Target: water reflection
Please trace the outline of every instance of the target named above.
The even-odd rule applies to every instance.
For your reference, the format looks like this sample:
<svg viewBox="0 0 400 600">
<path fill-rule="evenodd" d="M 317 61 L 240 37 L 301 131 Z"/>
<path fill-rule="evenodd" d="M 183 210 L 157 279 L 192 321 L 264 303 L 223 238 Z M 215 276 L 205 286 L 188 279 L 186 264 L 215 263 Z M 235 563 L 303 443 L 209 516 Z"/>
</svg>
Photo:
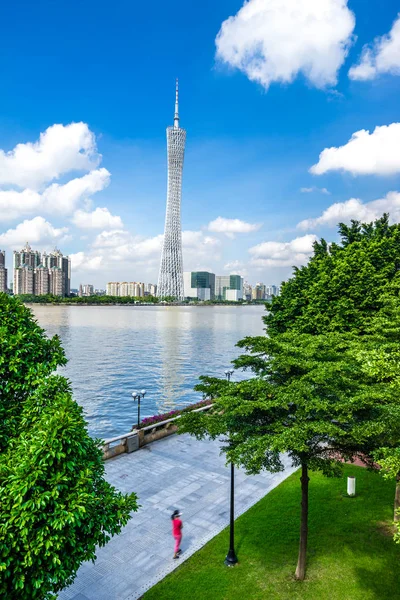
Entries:
<svg viewBox="0 0 400 600">
<path fill-rule="evenodd" d="M 145 388 L 147 393 L 141 408 L 142 417 L 170 410 L 198 400 L 200 395 L 192 390 L 200 374 L 222 376 L 230 361 L 240 353 L 234 344 L 246 335 L 259 335 L 263 333 L 262 315 L 264 309 L 260 307 L 100 307 L 78 306 L 36 306 L 33 310 L 38 322 L 50 335 L 59 334 L 69 360 L 62 372 L 71 380 L 75 399 L 83 406 L 91 435 L 107 438 L 129 430 L 135 421 L 136 407 L 131 396 L 132 390 Z"/>
</svg>

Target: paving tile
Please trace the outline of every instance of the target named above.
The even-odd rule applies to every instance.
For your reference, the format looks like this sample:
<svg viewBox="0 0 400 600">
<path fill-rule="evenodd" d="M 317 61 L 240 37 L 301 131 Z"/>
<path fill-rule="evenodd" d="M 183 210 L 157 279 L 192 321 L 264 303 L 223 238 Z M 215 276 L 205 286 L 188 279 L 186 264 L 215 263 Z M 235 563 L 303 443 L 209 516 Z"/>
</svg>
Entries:
<svg viewBox="0 0 400 600">
<path fill-rule="evenodd" d="M 220 451 L 219 441 L 199 441 L 187 435 L 168 437 L 134 453 L 122 455 L 106 462 L 106 479 L 122 491 L 135 491 L 138 495 L 141 506 L 119 536 L 114 537 L 106 546 L 97 550 L 97 559 L 95 563 L 84 563 L 79 570 L 75 583 L 58 595 L 58 600 L 137 600 L 148 589 L 174 569 L 229 524 L 229 504 L 230 472 Z M 264 496 L 294 470 L 289 466 L 282 475 L 265 473 L 250 477 L 239 469 L 235 469 L 235 514 L 239 515 Z M 182 545 L 183 553 L 179 561 L 172 560 L 174 543 L 171 531 L 170 515 L 175 508 L 182 508 L 184 525 Z"/>
</svg>

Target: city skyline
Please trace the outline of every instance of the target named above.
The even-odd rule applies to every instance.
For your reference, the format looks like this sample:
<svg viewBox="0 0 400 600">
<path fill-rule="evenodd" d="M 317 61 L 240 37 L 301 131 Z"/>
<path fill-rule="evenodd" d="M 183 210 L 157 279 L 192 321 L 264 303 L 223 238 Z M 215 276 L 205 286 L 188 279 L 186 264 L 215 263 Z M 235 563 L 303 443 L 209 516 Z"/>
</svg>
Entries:
<svg viewBox="0 0 400 600">
<path fill-rule="evenodd" d="M 154 7 L 114 4 L 105 16 L 88 0 L 78 24 L 58 6 L 40 5 L 27 22 L 21 22 L 17 5 L 6 4 L 0 30 L 4 44 L 2 83 L 7 92 L 0 97 L 0 249 L 5 250 L 9 281 L 12 276 L 12 252 L 29 240 L 32 245 L 49 251 L 57 244 L 71 257 L 74 289 L 84 280 L 98 287 L 113 279 L 157 281 L 165 220 L 165 126 L 170 122 L 171 88 L 179 76 L 183 123 L 190 133 L 186 148 L 182 214 L 182 241 L 185 270 L 236 273 L 251 281 L 280 282 L 290 276 L 292 265 L 302 266 L 309 258 L 315 239 L 338 240 L 336 223 L 357 218 L 370 221 L 388 210 L 394 223 L 400 221 L 400 125 L 398 116 L 399 76 L 398 37 L 400 32 L 397 2 L 351 0 L 298 1 L 293 12 L 293 0 L 263 2 L 232 0 L 204 4 L 201 11 L 179 0 L 173 12 L 157 0 Z M 75 44 L 65 35 L 69 25 L 74 28 Z M 109 32 L 104 38 L 97 35 L 98 30 Z"/>
</svg>

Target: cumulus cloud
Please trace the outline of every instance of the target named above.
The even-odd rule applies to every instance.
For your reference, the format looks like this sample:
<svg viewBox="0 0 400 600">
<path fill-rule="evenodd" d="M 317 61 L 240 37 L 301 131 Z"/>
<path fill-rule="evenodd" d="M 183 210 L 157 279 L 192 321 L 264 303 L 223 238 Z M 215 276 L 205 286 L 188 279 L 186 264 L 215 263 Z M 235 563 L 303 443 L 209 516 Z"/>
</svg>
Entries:
<svg viewBox="0 0 400 600">
<path fill-rule="evenodd" d="M 363 47 L 362 53 L 358 64 L 353 66 L 349 71 L 349 77 L 354 80 L 371 80 L 377 77 L 381 74 L 389 73 L 395 75 L 400 75 L 400 13 L 392 26 L 391 31 L 387 34 L 376 38 L 372 44 Z"/>
<path fill-rule="evenodd" d="M 231 274 L 235 274 L 240 275 L 243 277 L 247 277 L 248 275 L 248 271 L 243 261 L 238 260 L 234 260 L 225 264 L 223 268 Z"/>
<path fill-rule="evenodd" d="M 259 230 L 263 224 L 254 224 L 248 223 L 239 219 L 231 219 L 220 217 L 218 218 L 210 222 L 207 227 L 209 231 L 217 233 L 223 233 L 229 237 L 234 238 L 235 234 L 240 233 L 248 233 Z"/>
<path fill-rule="evenodd" d="M 39 140 L 33 143 L 18 144 L 14 149 L 8 152 L 0 151 L 0 184 L 14 185 L 23 188 L 38 189 L 45 183 L 58 178 L 65 173 L 75 170 L 91 170 L 99 164 L 101 157 L 97 152 L 94 134 L 89 129 L 87 124 L 80 122 L 67 125 L 56 124 L 50 127 L 44 132 L 40 134 Z"/>
<path fill-rule="evenodd" d="M 324 195 L 329 195 L 331 194 L 327 188 L 319 188 L 314 186 L 312 187 L 304 187 L 300 189 L 301 193 L 312 193 L 316 192 L 326 194 Z"/>
<path fill-rule="evenodd" d="M 13 229 L 10 229 L 0 236 L 0 245 L 19 249 L 28 239 L 30 243 L 40 244 L 43 246 L 62 241 L 67 239 L 68 228 L 64 227 L 60 228 L 56 228 L 47 221 L 42 216 L 38 216 L 30 220 L 25 220 Z"/>
<path fill-rule="evenodd" d="M 319 226 L 332 227 L 336 227 L 339 222 L 349 223 L 352 219 L 364 222 L 371 222 L 382 216 L 383 213 L 389 213 L 392 222 L 400 222 L 400 192 L 391 191 L 384 198 L 365 203 L 359 199 L 353 198 L 341 203 L 336 203 L 327 208 L 319 217 L 307 219 L 300 222 L 297 226 L 299 229 L 306 230 L 312 229 Z"/>
<path fill-rule="evenodd" d="M 368 174 L 379 175 L 392 175 L 400 172 L 400 123 L 393 123 L 387 126 L 377 126 L 371 134 L 368 130 L 361 130 L 354 133 L 348 143 L 340 147 L 325 148 L 319 156 L 319 162 L 311 167 L 310 172 L 317 175 L 336 170 L 348 171 L 354 175 L 364 175 Z"/>
<path fill-rule="evenodd" d="M 74 213 L 72 220 L 73 224 L 79 228 L 84 229 L 112 229 L 123 228 L 123 224 L 120 216 L 115 216 L 111 214 L 107 208 L 96 208 L 94 211 L 90 212 L 78 210 Z"/>
<path fill-rule="evenodd" d="M 78 272 L 81 271 L 96 271 L 100 270 L 103 266 L 103 256 L 89 256 L 83 251 L 70 255 L 71 263 L 71 269 Z"/>
<path fill-rule="evenodd" d="M 153 280 L 157 278 L 163 239 L 163 234 L 147 238 L 133 235 L 128 231 L 123 229 L 105 230 L 98 234 L 87 252 L 80 252 L 74 255 L 72 265 L 75 271 L 80 272 L 100 270 L 115 279 L 119 277 L 121 273 L 132 273 L 131 278 L 138 278 L 135 274 L 136 269 L 142 273 L 146 271 Z M 182 243 L 185 263 L 184 267 L 188 270 L 197 268 L 201 265 L 212 263 L 219 258 L 218 252 L 221 245 L 221 241 L 205 234 L 201 231 L 182 231 Z"/>
<path fill-rule="evenodd" d="M 11 190 L 0 190 L 0 221 L 9 221 L 27 215 L 39 212 L 52 214 L 56 213 L 64 215 L 68 215 L 72 213 L 80 202 L 87 200 L 91 195 L 104 189 L 109 184 L 110 178 L 110 173 L 104 168 L 100 168 L 89 173 L 82 177 L 71 180 L 64 185 L 53 183 L 41 193 L 35 190 L 27 189 L 21 191 Z"/>
<path fill-rule="evenodd" d="M 336 85 L 338 71 L 343 64 L 353 40 L 352 34 L 355 26 L 355 18 L 353 12 L 347 7 L 347 0 L 247 0 L 237 14 L 224 21 L 216 38 L 217 58 L 235 68 L 239 69 L 246 74 L 249 79 L 261 83 L 267 90 L 272 82 L 290 83 L 300 74 L 304 75 L 311 84 L 319 88 Z"/>
<path fill-rule="evenodd" d="M 250 248 L 249 252 L 252 257 L 250 263 L 253 267 L 282 267 L 299 266 L 305 264 L 313 252 L 313 243 L 317 240 L 317 236 L 313 234 L 309 234 L 302 237 L 296 238 L 288 242 L 283 242 L 267 241 Z"/>
</svg>

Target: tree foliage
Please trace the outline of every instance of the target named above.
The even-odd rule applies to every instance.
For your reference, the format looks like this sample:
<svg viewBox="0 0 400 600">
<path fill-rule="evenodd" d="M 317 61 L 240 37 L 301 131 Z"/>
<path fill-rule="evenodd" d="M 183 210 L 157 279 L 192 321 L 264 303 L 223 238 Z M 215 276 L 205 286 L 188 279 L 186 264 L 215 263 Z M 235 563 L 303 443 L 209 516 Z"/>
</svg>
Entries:
<svg viewBox="0 0 400 600">
<path fill-rule="evenodd" d="M 273 298 L 268 314 L 264 319 L 270 336 L 290 330 L 320 334 L 329 331 L 354 331 L 362 334 L 368 331 L 372 319 L 385 305 L 385 297 L 399 295 L 400 277 L 400 225 L 390 225 L 387 214 L 373 224 L 362 224 L 353 220 L 350 227 L 340 223 L 341 244 L 328 244 L 323 239 L 314 244 L 314 253 L 307 265 L 294 270 L 294 276 L 288 281 L 282 284 L 280 296 Z"/>
<path fill-rule="evenodd" d="M 88 435 L 81 408 L 73 400 L 69 384 L 65 378 L 51 374 L 57 365 L 66 363 L 58 338 L 49 340 L 32 318 L 30 311 L 19 302 L 0 294 L 0 403 L 4 421 L 0 422 L 2 449 L 0 456 L 0 597 L 5 600 L 48 600 L 73 580 L 82 561 L 94 559 L 96 545 L 103 545 L 126 524 L 130 517 L 130 512 L 137 509 L 136 494 L 122 495 L 104 480 L 104 466 L 97 442 Z"/>
</svg>

